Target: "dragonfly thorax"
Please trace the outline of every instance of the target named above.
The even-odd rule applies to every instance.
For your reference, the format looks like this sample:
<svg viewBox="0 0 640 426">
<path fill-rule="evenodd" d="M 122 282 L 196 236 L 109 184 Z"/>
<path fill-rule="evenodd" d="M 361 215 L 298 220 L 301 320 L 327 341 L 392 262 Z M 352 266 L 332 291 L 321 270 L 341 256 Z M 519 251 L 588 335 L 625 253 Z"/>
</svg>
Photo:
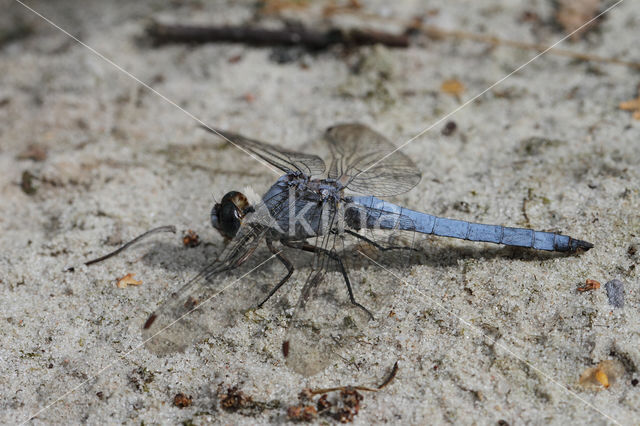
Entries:
<svg viewBox="0 0 640 426">
<path fill-rule="evenodd" d="M 268 225 L 274 238 L 288 240 L 300 240 L 325 234 L 331 220 L 342 200 L 343 190 L 334 180 L 324 179 L 313 179 L 306 176 L 295 176 L 290 173 L 281 177 L 263 196 L 263 202 L 269 212 L 271 220 Z"/>
</svg>

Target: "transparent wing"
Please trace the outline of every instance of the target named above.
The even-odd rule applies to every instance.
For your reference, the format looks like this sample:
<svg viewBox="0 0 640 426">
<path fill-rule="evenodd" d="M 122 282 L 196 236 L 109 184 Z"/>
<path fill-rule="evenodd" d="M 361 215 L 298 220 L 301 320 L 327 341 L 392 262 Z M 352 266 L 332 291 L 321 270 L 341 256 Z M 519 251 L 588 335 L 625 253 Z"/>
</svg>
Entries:
<svg viewBox="0 0 640 426">
<path fill-rule="evenodd" d="M 399 151 L 393 152 L 395 148 L 384 136 L 364 125 L 356 123 L 350 123 L 333 126 L 326 130 L 325 137 L 331 150 L 332 158 L 328 174 L 330 178 L 339 179 L 345 186 L 353 191 L 369 195 L 390 196 L 406 192 L 413 188 L 421 180 L 421 173 L 407 156 Z"/>
<path fill-rule="evenodd" d="M 340 233 L 325 232 L 317 241 L 314 265 L 305 282 L 286 336 L 284 346 L 287 366 L 303 376 L 313 376 L 340 359 L 357 364 L 361 362 L 392 365 L 396 354 L 388 349 L 394 346 L 393 337 L 383 326 L 393 310 L 394 296 L 404 274 L 412 255 L 413 233 L 405 231 L 406 236 L 399 241 L 399 234 L 390 228 L 383 232 L 366 229 Z M 335 229 L 339 228 L 343 214 L 335 211 L 334 217 L 327 222 Z M 348 278 L 355 301 L 363 307 L 352 304 L 345 280 L 345 273 Z M 409 218 L 396 215 L 396 222 L 405 221 L 406 228 Z M 402 248 L 393 248 L 400 243 Z M 367 311 L 374 315 L 372 319 Z"/>
<path fill-rule="evenodd" d="M 332 271 L 314 271 L 308 277 L 299 300 L 292 320 L 287 331 L 285 342 L 286 363 L 294 371 L 304 376 L 312 376 L 322 371 L 339 357 L 344 349 L 354 344 L 357 338 L 364 335 L 369 317 L 365 312 L 350 304 L 344 286 L 340 281 L 339 273 Z"/>
<path fill-rule="evenodd" d="M 269 144 L 250 139 L 238 134 L 214 128 L 215 132 L 206 127 L 202 126 L 202 128 L 214 134 L 218 133 L 238 146 L 259 157 L 274 166 L 285 172 L 299 172 L 309 176 L 320 175 L 324 173 L 326 167 L 324 161 L 318 156 L 311 154 L 306 154 L 279 148 Z"/>
<path fill-rule="evenodd" d="M 270 209 L 265 204 L 266 200 L 257 206 L 255 212 L 246 217 L 236 236 L 227 246 L 218 259 L 209 265 L 161 304 L 149 317 L 143 326 L 142 335 L 147 349 L 159 355 L 182 351 L 203 337 L 223 332 L 223 328 L 229 325 L 235 320 L 237 312 L 255 306 L 266 293 L 269 288 L 246 290 L 244 275 L 261 264 L 254 262 L 245 262 L 255 250 L 286 204 L 287 192 L 279 192 L 269 201 Z"/>
<path fill-rule="evenodd" d="M 287 364 L 292 369 L 303 376 L 311 376 L 323 370 L 339 353 L 342 346 L 346 345 L 349 332 L 354 332 L 353 328 L 342 329 L 344 316 L 349 314 L 351 306 L 344 303 L 345 298 L 340 296 L 341 289 L 335 283 L 340 281 L 336 275 L 342 275 L 335 247 L 335 235 L 331 232 L 339 223 L 340 217 L 335 205 L 327 203 L 320 209 L 323 219 L 317 222 L 316 237 L 312 244 L 301 243 L 301 248 L 307 245 L 307 251 L 314 251 L 314 257 L 295 309 L 294 315 L 289 325 L 283 346 Z M 358 317 L 359 322 L 366 322 L 365 318 Z M 362 310 L 362 314 L 355 312 L 355 316 L 367 314 Z"/>
</svg>

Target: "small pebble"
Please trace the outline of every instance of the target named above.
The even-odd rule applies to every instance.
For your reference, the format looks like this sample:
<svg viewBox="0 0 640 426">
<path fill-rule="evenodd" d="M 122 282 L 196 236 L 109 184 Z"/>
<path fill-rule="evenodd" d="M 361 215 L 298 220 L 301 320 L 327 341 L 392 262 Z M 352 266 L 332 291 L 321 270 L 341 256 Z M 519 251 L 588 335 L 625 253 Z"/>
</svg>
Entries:
<svg viewBox="0 0 640 426">
<path fill-rule="evenodd" d="M 615 279 L 606 283 L 605 286 L 609 302 L 609 304 L 617 308 L 622 308 L 624 305 L 624 286 L 623 282 L 617 279 Z"/>
<path fill-rule="evenodd" d="M 450 136 L 451 135 L 455 132 L 457 128 L 457 124 L 453 121 L 448 121 L 445 126 L 442 130 L 441 133 L 446 136 Z"/>
<path fill-rule="evenodd" d="M 22 173 L 22 177 L 20 185 L 24 193 L 28 195 L 34 195 L 37 190 L 33 183 L 36 178 L 31 172 L 26 170 Z"/>
</svg>

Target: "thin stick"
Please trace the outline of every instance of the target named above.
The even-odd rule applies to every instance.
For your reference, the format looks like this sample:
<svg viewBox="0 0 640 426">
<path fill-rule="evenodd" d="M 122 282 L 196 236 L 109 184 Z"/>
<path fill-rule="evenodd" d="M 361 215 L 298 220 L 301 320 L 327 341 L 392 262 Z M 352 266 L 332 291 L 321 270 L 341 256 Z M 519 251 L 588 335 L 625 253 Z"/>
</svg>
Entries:
<svg viewBox="0 0 640 426">
<path fill-rule="evenodd" d="M 171 232 L 175 234 L 176 230 L 175 226 L 171 225 L 166 225 L 168 226 L 163 226 L 152 229 L 136 237 L 122 246 L 115 250 L 105 255 L 95 259 L 90 260 L 84 263 L 84 265 L 89 265 L 94 264 L 109 258 L 116 255 L 129 247 L 142 239 L 147 237 L 153 234 L 161 232 Z"/>
<path fill-rule="evenodd" d="M 399 369 L 398 362 L 396 361 L 389 375 L 377 388 L 379 390 L 387 386 L 396 376 Z"/>
<path fill-rule="evenodd" d="M 542 51 L 546 50 L 549 46 L 537 43 L 530 43 L 508 40 L 489 35 L 480 34 L 457 30 L 447 30 L 432 26 L 427 26 L 419 25 L 418 29 L 425 33 L 428 37 L 450 37 L 473 40 L 493 45 L 503 45 L 523 49 Z M 547 53 L 573 58 L 580 60 L 616 64 L 640 69 L 640 63 L 613 58 L 605 57 L 599 55 L 577 52 L 566 49 L 554 48 Z"/>
<path fill-rule="evenodd" d="M 381 389 L 387 386 L 396 376 L 399 369 L 398 362 L 396 361 L 390 373 L 386 379 L 379 385 L 375 388 L 373 388 L 362 386 L 342 386 L 330 388 L 319 389 L 311 390 L 311 394 L 315 395 L 327 393 L 337 391 L 343 391 L 349 389 L 353 389 L 363 391 L 372 392 L 376 392 Z"/>
<path fill-rule="evenodd" d="M 344 391 L 348 389 L 349 389 L 372 392 L 376 392 L 379 390 L 377 389 L 361 386 L 340 386 L 338 387 L 328 388 L 311 390 L 311 394 L 315 395 L 319 394 L 323 394 L 331 392 L 340 391 Z"/>
<path fill-rule="evenodd" d="M 496 46 L 501 45 L 522 49 L 530 50 L 534 50 L 539 52 L 547 50 L 549 46 L 544 44 L 514 41 L 487 34 L 481 34 L 457 30 L 447 30 L 431 25 L 424 25 L 419 22 L 412 22 L 398 18 L 384 17 L 374 14 L 344 9 L 337 11 L 336 14 L 349 14 L 366 19 L 381 22 L 389 22 L 398 24 L 421 32 L 432 38 L 439 38 L 450 37 L 458 39 L 467 39 L 484 43 Z M 546 53 L 551 54 L 568 57 L 579 60 L 615 64 L 640 69 L 640 62 L 629 61 L 587 53 L 576 52 L 568 49 L 553 48 Z"/>
<path fill-rule="evenodd" d="M 409 43 L 408 37 L 404 34 L 398 34 L 366 29 L 358 29 L 344 30 L 335 28 L 324 31 L 306 28 L 301 26 L 290 26 L 279 29 L 268 29 L 250 25 L 232 26 L 204 26 L 168 24 L 153 22 L 147 27 L 146 32 L 156 46 L 168 43 L 186 43 L 197 44 L 213 42 L 233 42 L 256 46 L 300 46 L 310 50 L 322 50 L 336 44 L 351 46 L 382 44 L 389 47 L 408 47 Z"/>
</svg>

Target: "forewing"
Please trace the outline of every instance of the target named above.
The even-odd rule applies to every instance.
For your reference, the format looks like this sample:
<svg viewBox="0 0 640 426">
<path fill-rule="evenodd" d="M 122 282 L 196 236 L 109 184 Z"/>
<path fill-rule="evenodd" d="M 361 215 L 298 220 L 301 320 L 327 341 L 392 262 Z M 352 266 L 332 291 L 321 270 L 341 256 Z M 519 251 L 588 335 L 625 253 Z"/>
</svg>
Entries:
<svg viewBox="0 0 640 426">
<path fill-rule="evenodd" d="M 315 155 L 296 152 L 276 147 L 272 145 L 245 137 L 241 135 L 223 130 L 210 128 L 203 126 L 201 127 L 214 134 L 220 135 L 235 145 L 243 149 L 285 172 L 299 172 L 309 176 L 320 175 L 324 172 L 326 167 L 324 161 L 319 157 Z"/>
<path fill-rule="evenodd" d="M 149 317 L 143 326 L 142 335 L 146 348 L 157 355 L 165 355 L 176 352 L 181 352 L 208 335 L 217 333 L 220 326 L 228 324 L 231 318 L 229 304 L 219 302 L 221 298 L 229 299 L 221 294 L 227 284 L 235 284 L 229 272 L 223 273 L 220 262 L 215 262 L 165 300 Z"/>
<path fill-rule="evenodd" d="M 369 195 L 389 196 L 407 192 L 420 182 L 421 174 L 412 161 L 403 153 L 399 151 L 394 152 L 395 148 L 384 136 L 364 125 L 356 123 L 350 123 L 333 126 L 326 130 L 325 136 L 332 153 L 332 159 L 329 171 L 329 178 L 339 179 L 348 188 L 356 192 Z"/>
<path fill-rule="evenodd" d="M 255 212 L 248 216 L 236 236 L 227 246 L 218 259 L 206 267 L 196 276 L 163 302 L 144 324 L 142 334 L 145 345 L 149 350 L 159 355 L 182 351 L 197 341 L 209 335 L 219 335 L 235 320 L 237 313 L 256 305 L 264 295 L 257 288 L 246 290 L 245 276 L 256 268 L 255 262 L 244 262 L 256 249 L 266 233 L 275 222 L 275 218 L 286 205 L 286 192 L 275 195 L 278 199 L 270 200 L 271 210 L 263 203 L 258 205 Z"/>
</svg>

